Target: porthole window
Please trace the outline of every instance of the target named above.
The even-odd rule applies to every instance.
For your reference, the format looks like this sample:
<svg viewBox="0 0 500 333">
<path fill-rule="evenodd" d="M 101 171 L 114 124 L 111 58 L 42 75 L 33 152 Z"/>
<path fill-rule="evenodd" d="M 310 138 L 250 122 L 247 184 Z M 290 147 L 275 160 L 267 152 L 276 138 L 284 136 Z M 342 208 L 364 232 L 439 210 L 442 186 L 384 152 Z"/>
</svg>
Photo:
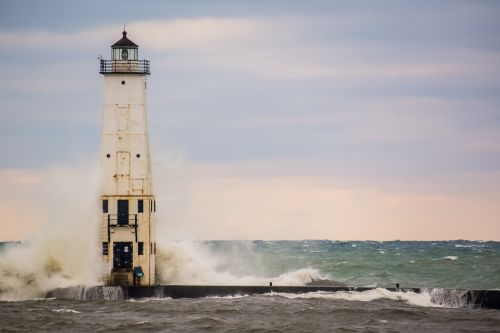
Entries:
<svg viewBox="0 0 500 333">
<path fill-rule="evenodd" d="M 110 158 L 111 155 L 109 153 L 105 155 L 107 156 L 105 157 Z"/>
<path fill-rule="evenodd" d="M 125 85 L 125 81 L 123 79 L 121 82 L 122 85 Z"/>
<path fill-rule="evenodd" d="M 136 158 L 140 158 L 140 154 L 136 154 Z"/>
</svg>

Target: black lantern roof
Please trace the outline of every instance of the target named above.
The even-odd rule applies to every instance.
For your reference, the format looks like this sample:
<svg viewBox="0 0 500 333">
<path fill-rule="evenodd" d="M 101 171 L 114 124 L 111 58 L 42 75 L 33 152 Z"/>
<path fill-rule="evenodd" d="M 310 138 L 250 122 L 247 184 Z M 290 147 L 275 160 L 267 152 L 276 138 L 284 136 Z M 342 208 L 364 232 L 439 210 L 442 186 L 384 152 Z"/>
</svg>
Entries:
<svg viewBox="0 0 500 333">
<path fill-rule="evenodd" d="M 126 37 L 127 33 L 124 29 L 123 33 L 123 37 L 118 41 L 111 46 L 111 48 L 123 48 L 121 47 L 130 48 L 138 48 L 138 45 L 136 44 Z"/>
</svg>

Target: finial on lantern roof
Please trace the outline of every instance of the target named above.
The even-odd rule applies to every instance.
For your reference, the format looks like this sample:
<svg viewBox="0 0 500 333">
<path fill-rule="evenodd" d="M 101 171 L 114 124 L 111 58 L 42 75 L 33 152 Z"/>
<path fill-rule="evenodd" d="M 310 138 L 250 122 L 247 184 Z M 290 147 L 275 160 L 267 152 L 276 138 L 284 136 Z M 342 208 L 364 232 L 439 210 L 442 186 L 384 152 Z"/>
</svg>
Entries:
<svg viewBox="0 0 500 333">
<path fill-rule="evenodd" d="M 122 47 L 131 48 L 138 48 L 138 45 L 136 44 L 127 37 L 127 33 L 125 29 L 125 24 L 123 27 L 124 29 L 122 33 L 123 37 L 121 39 L 111 46 L 113 48 L 124 48 Z"/>
</svg>

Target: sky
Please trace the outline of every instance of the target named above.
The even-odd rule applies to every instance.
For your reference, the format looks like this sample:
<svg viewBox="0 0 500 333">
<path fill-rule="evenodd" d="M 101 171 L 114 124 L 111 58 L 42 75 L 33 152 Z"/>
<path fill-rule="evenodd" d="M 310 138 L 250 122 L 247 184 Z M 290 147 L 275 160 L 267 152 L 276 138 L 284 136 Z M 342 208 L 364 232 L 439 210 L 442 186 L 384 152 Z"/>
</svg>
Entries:
<svg viewBox="0 0 500 333">
<path fill-rule="evenodd" d="M 148 110 L 155 191 L 158 198 L 158 230 L 172 239 L 304 239 L 373 240 L 500 239 L 500 3 L 496 1 L 247 1 L 233 0 L 193 1 L 0 1 L 0 186 L 1 240 L 28 240 L 58 218 L 58 206 L 97 200 L 102 86 L 97 57 L 110 58 L 110 45 L 119 39 L 125 23 L 129 38 L 139 45 L 139 58 L 151 60 L 151 75 L 148 79 Z M 99 216 L 89 208 L 89 220 Z"/>
</svg>

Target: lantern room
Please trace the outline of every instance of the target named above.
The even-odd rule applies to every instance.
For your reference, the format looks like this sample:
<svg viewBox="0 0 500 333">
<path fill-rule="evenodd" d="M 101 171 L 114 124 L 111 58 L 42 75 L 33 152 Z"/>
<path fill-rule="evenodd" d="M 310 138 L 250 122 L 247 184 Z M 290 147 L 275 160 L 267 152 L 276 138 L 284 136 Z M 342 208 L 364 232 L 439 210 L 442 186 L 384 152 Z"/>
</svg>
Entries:
<svg viewBox="0 0 500 333">
<path fill-rule="evenodd" d="M 133 61 L 138 60 L 138 45 L 133 42 L 127 38 L 127 32 L 123 31 L 122 35 L 124 36 L 121 39 L 111 46 L 112 52 L 112 60 Z"/>
<path fill-rule="evenodd" d="M 128 33 L 124 30 L 122 33 L 123 37 L 111 46 L 111 60 L 104 59 L 100 59 L 100 73 L 105 75 L 110 74 L 132 74 L 149 75 L 150 73 L 149 60 L 139 60 L 138 53 L 138 45 L 126 37 Z"/>
</svg>

